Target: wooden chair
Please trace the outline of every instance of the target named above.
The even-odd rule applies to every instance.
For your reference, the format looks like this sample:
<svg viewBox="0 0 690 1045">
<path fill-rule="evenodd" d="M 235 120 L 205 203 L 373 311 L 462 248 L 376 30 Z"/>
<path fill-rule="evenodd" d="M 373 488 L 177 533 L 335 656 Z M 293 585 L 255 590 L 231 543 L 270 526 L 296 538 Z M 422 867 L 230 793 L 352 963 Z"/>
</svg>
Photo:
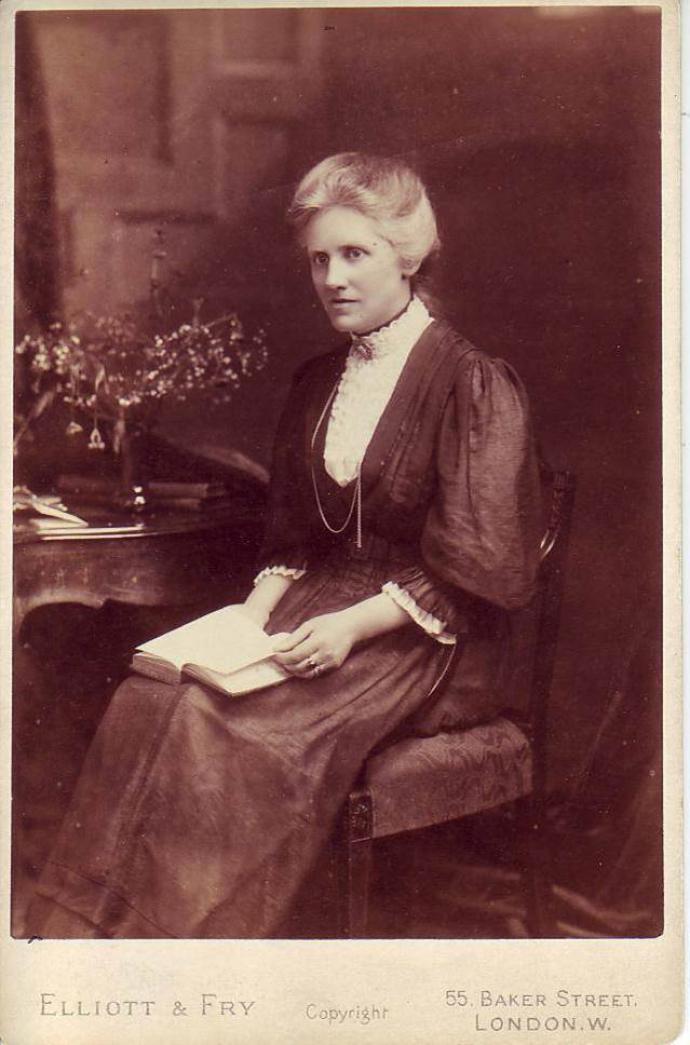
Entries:
<svg viewBox="0 0 690 1045">
<path fill-rule="evenodd" d="M 399 740 L 372 756 L 363 769 L 359 786 L 351 793 L 344 812 L 343 839 L 346 853 L 344 893 L 341 914 L 343 936 L 362 937 L 366 934 L 373 843 L 376 839 L 455 820 L 517 801 L 518 831 L 525 842 L 526 858 L 523 873 L 527 930 L 533 938 L 550 935 L 549 914 L 550 883 L 545 838 L 546 760 L 549 698 L 556 652 L 566 557 L 575 488 L 574 475 L 543 468 L 543 477 L 550 496 L 543 539 L 537 592 L 529 608 L 518 613 L 531 619 L 530 634 L 521 662 L 526 673 L 527 705 L 524 719 L 519 722 L 505 715 L 463 731 L 444 733 L 431 737 L 411 737 Z"/>
</svg>

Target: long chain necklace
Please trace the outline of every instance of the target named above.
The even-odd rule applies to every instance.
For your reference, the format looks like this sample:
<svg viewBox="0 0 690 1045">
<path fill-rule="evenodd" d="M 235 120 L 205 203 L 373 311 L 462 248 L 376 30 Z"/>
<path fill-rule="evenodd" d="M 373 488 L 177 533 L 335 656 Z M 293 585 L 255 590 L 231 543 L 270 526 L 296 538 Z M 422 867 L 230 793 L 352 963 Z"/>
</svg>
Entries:
<svg viewBox="0 0 690 1045">
<path fill-rule="evenodd" d="M 337 380 L 325 404 L 314 430 L 311 441 L 310 467 L 312 483 L 317 507 L 322 523 L 331 534 L 337 535 L 343 533 L 349 524 L 356 510 L 356 545 L 359 550 L 362 546 L 362 502 L 361 479 L 361 463 L 357 470 L 353 498 L 343 524 L 339 527 L 332 526 L 325 515 L 319 491 L 314 467 L 315 447 L 319 431 L 335 397 L 339 382 Z"/>
</svg>

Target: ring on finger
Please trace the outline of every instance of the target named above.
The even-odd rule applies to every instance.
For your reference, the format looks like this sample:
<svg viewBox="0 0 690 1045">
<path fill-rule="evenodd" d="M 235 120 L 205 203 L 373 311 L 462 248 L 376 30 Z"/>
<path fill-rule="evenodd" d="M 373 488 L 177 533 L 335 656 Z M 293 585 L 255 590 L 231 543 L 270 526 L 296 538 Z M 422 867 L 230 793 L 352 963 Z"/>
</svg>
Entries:
<svg viewBox="0 0 690 1045">
<path fill-rule="evenodd" d="M 312 670 L 312 676 L 315 677 L 319 676 L 324 670 L 324 666 L 316 664 Z"/>
<path fill-rule="evenodd" d="M 312 656 L 309 656 L 306 662 L 307 666 L 313 671 L 318 669 L 317 663 Z"/>
</svg>

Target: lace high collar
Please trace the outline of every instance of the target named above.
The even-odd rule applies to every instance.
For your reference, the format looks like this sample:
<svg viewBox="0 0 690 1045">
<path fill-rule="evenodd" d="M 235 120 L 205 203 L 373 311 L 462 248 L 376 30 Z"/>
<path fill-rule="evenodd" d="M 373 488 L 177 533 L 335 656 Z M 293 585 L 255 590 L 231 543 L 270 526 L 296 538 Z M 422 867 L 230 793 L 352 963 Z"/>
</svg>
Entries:
<svg viewBox="0 0 690 1045">
<path fill-rule="evenodd" d="M 352 352 L 366 359 L 379 358 L 393 353 L 402 348 L 407 348 L 416 341 L 430 321 L 431 317 L 423 302 L 417 297 L 413 296 L 404 311 L 388 323 L 365 335 L 352 334 Z"/>
</svg>

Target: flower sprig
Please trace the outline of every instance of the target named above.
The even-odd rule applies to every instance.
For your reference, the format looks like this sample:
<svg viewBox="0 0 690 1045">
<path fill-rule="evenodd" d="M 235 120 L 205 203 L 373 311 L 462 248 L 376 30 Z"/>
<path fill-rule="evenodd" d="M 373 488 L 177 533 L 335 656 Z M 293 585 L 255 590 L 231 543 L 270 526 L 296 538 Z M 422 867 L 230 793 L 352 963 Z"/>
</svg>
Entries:
<svg viewBox="0 0 690 1045">
<path fill-rule="evenodd" d="M 149 332 L 132 314 L 97 316 L 86 312 L 69 321 L 52 323 L 44 333 L 26 335 L 15 347 L 16 354 L 26 359 L 33 406 L 20 425 L 15 440 L 15 449 L 34 419 L 58 397 L 70 408 L 70 419 L 65 432 L 73 436 L 84 430 L 77 415 L 88 415 L 93 419 L 88 448 L 101 450 L 106 446 L 98 424 L 103 419 L 114 422 L 113 447 L 117 452 L 126 424 L 149 424 L 162 401 L 184 402 L 193 392 L 206 391 L 215 402 L 227 402 L 244 380 L 263 368 L 267 359 L 266 339 L 262 329 L 248 335 L 236 312 L 204 324 L 199 320 L 200 300 L 194 301 L 194 320 L 166 332 Z"/>
</svg>

